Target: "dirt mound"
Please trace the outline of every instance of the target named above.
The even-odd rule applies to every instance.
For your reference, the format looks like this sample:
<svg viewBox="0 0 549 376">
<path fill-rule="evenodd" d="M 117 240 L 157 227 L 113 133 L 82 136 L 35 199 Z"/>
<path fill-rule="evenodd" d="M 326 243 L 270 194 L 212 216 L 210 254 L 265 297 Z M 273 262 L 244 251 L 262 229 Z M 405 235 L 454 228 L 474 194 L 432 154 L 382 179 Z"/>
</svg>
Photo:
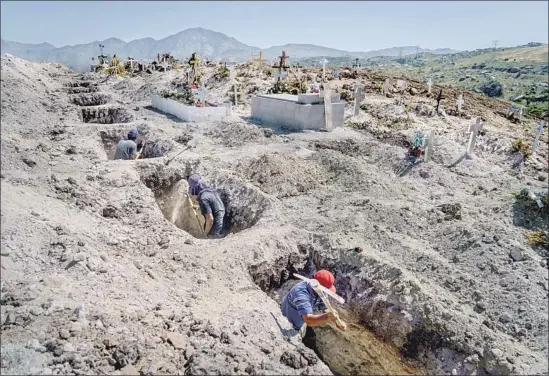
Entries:
<svg viewBox="0 0 549 376">
<path fill-rule="evenodd" d="M 264 155 L 259 158 L 251 161 L 239 164 L 237 168 L 241 176 L 259 187 L 262 191 L 280 198 L 290 197 L 305 194 L 309 191 L 325 183 L 328 179 L 327 171 L 319 164 L 309 159 L 304 159 L 294 156 Z"/>
</svg>

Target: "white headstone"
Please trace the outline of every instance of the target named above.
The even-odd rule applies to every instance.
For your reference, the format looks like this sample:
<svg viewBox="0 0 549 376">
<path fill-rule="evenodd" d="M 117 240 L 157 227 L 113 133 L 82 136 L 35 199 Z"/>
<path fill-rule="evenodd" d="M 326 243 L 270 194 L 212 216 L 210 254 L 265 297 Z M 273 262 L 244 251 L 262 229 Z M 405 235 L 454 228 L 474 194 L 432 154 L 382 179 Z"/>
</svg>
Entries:
<svg viewBox="0 0 549 376">
<path fill-rule="evenodd" d="M 405 80 L 400 80 L 399 78 L 396 83 L 396 87 L 399 89 L 406 89 L 407 85 Z"/>
<path fill-rule="evenodd" d="M 322 78 L 323 82 L 326 82 L 326 78 L 325 71 L 326 63 L 329 62 L 325 59 L 324 58 L 322 62 L 323 64 L 323 74 Z"/>
<path fill-rule="evenodd" d="M 390 80 L 387 78 L 384 82 L 384 83 L 381 90 L 383 95 L 388 94 L 390 90 L 391 84 L 390 85 Z"/>
<path fill-rule="evenodd" d="M 545 124 L 543 120 L 542 120 L 538 126 L 536 128 L 536 133 L 532 148 L 532 154 L 536 152 L 539 146 L 539 141 L 540 137 L 544 130 L 544 126 Z"/>
<path fill-rule="evenodd" d="M 462 104 L 464 103 L 463 100 L 463 94 L 459 94 L 458 100 L 457 101 L 457 105 L 458 115 L 461 116 Z"/>
<path fill-rule="evenodd" d="M 364 98 L 365 97 L 364 92 L 364 85 L 361 84 L 357 82 L 355 91 L 354 100 L 354 116 L 358 116 L 360 107 L 360 103 Z"/>
<path fill-rule="evenodd" d="M 324 101 L 326 128 L 327 131 L 331 132 L 333 127 L 332 116 L 332 109 L 331 94 L 331 90 L 328 83 L 324 83 Z"/>
<path fill-rule="evenodd" d="M 471 124 L 469 127 L 470 136 L 468 145 L 467 150 L 467 154 L 470 155 L 474 152 L 473 151 L 478 133 L 483 127 L 483 123 L 482 123 L 480 118 L 478 117 L 477 116 L 475 124 Z"/>
<path fill-rule="evenodd" d="M 431 159 L 433 146 L 434 142 L 434 131 L 432 128 L 429 132 L 428 136 L 424 139 L 424 148 L 425 152 L 424 157 L 424 161 L 427 162 Z"/>
<path fill-rule="evenodd" d="M 428 87 L 428 93 L 431 94 L 432 86 L 432 80 L 430 77 L 427 83 Z"/>
</svg>

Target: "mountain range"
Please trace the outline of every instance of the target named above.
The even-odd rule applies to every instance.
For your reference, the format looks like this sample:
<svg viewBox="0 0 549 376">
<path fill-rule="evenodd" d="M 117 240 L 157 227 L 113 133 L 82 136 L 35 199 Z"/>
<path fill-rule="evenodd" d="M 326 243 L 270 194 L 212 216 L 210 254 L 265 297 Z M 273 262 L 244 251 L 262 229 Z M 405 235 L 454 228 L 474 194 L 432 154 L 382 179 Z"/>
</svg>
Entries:
<svg viewBox="0 0 549 376">
<path fill-rule="evenodd" d="M 96 57 L 100 54 L 99 44 L 104 45 L 103 53 L 110 56 L 116 54 L 123 59 L 130 57 L 139 60 L 153 61 L 159 53 L 165 53 L 169 52 L 177 59 L 187 59 L 195 51 L 201 58 L 212 59 L 231 59 L 237 61 L 250 60 L 253 52 L 257 58 L 259 51 L 262 51 L 262 57 L 269 60 L 278 58 L 283 50 L 292 59 L 302 59 L 314 57 L 332 57 L 367 58 L 379 56 L 403 56 L 418 53 L 449 54 L 457 51 L 445 48 L 432 50 L 420 48 L 416 46 L 396 47 L 373 51 L 359 52 L 352 52 L 309 44 L 290 44 L 261 49 L 257 47 L 247 45 L 222 33 L 200 28 L 190 28 L 162 39 L 144 38 L 127 42 L 113 37 L 105 40 L 70 46 L 56 47 L 48 43 L 36 44 L 25 44 L 1 39 L 1 53 L 7 53 L 30 61 L 43 62 L 57 62 L 79 71 L 88 70 L 92 63 L 91 58 Z"/>
</svg>

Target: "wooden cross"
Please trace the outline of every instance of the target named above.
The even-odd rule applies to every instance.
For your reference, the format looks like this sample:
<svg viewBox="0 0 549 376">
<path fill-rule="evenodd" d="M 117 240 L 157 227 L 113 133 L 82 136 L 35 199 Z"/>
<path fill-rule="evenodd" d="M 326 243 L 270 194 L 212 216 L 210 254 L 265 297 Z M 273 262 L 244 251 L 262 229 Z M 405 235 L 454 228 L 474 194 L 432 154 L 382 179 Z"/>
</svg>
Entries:
<svg viewBox="0 0 549 376">
<path fill-rule="evenodd" d="M 543 120 L 541 120 L 539 125 L 538 125 L 536 129 L 536 133 L 532 148 L 532 154 L 536 152 L 539 146 L 539 141 L 540 137 L 544 130 L 545 124 Z"/>
<path fill-rule="evenodd" d="M 463 98 L 463 94 L 459 94 L 457 101 L 457 105 L 458 115 L 461 116 L 461 111 L 463 103 L 464 103 Z"/>
<path fill-rule="evenodd" d="M 472 155 L 473 151 L 475 145 L 478 132 L 483 129 L 483 124 L 481 121 L 480 117 L 477 117 L 476 120 L 475 124 L 471 124 L 468 131 L 471 132 L 467 149 L 467 155 Z"/>
<path fill-rule="evenodd" d="M 354 116 L 358 116 L 360 107 L 360 103 L 364 98 L 365 97 L 363 89 L 364 89 L 364 85 L 357 82 L 357 83 L 354 95 Z"/>
<path fill-rule="evenodd" d="M 261 71 L 262 68 L 264 59 L 262 59 L 262 51 L 260 51 L 259 54 L 259 58 L 255 59 L 252 60 L 258 62 L 258 66 Z"/>
</svg>

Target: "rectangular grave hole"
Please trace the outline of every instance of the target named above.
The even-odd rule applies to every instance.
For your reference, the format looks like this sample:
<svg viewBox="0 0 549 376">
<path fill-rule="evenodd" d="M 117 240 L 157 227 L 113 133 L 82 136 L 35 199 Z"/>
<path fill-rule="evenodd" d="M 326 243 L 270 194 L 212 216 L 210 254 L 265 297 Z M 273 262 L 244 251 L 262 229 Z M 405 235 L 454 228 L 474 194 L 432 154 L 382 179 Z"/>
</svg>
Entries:
<svg viewBox="0 0 549 376">
<path fill-rule="evenodd" d="M 76 105 L 81 106 L 96 106 L 105 104 L 109 102 L 110 98 L 109 94 L 101 93 L 82 93 L 84 94 L 75 95 L 71 98 L 71 102 Z"/>
<path fill-rule="evenodd" d="M 67 93 L 70 94 L 76 94 L 87 93 L 98 92 L 99 90 L 97 86 L 92 86 L 88 87 L 68 87 L 67 89 Z"/>
<path fill-rule="evenodd" d="M 177 173 L 166 175 L 158 171 L 142 179 L 144 184 L 154 192 L 156 201 L 166 219 L 191 235 L 196 238 L 206 238 L 202 231 L 204 225 L 204 219 L 199 208 L 194 212 L 187 196 L 188 187 L 187 178 Z M 239 232 L 255 225 L 261 217 L 267 204 L 267 200 L 260 191 L 240 186 L 231 180 L 219 177 L 206 182 L 217 189 L 224 204 L 225 208 L 223 235 Z"/>
<path fill-rule="evenodd" d="M 160 139 L 155 139 L 148 130 L 140 129 L 138 126 L 139 135 L 136 141 L 138 148 L 138 152 L 141 152 L 138 159 L 145 159 L 162 157 L 168 153 L 172 148 L 173 144 L 170 140 Z M 113 160 L 115 155 L 117 145 L 119 141 L 127 139 L 129 128 L 121 131 L 101 131 L 100 136 L 108 160 Z"/>
<path fill-rule="evenodd" d="M 88 123 L 110 124 L 121 123 L 127 123 L 133 121 L 133 117 L 126 109 L 118 107 L 96 107 L 92 108 L 82 108 L 81 113 L 83 122 Z"/>
<path fill-rule="evenodd" d="M 355 311 L 353 297 L 346 296 L 348 276 L 356 274 L 356 267 L 341 264 L 335 265 L 315 265 L 322 262 L 313 249 L 311 245 L 296 245 L 297 251 L 285 257 L 281 257 L 270 263 L 265 262 L 249 266 L 248 270 L 254 282 L 275 301 L 278 307 L 282 299 L 300 280 L 294 277 L 294 272 L 311 279 L 317 270 L 327 269 L 333 272 L 336 277 L 335 284 L 339 294 L 347 300 L 344 305 L 331 301 L 333 306 L 348 326 L 346 331 L 340 331 L 328 326 L 315 327 L 303 340 L 304 345 L 313 350 L 320 359 L 327 364 L 331 371 L 336 375 L 372 375 L 389 374 L 402 375 L 423 374 L 412 359 L 402 360 L 402 353 L 407 351 L 401 350 L 377 337 L 361 323 L 360 316 Z M 295 369 L 305 368 L 306 364 L 297 353 L 281 357 L 281 362 Z M 377 309 L 388 310 L 388 305 L 378 304 Z M 294 331 L 285 329 L 287 335 L 292 335 Z M 288 323 L 284 322 L 286 329 L 292 326 Z M 363 286 L 358 286 L 363 294 Z"/>
</svg>

